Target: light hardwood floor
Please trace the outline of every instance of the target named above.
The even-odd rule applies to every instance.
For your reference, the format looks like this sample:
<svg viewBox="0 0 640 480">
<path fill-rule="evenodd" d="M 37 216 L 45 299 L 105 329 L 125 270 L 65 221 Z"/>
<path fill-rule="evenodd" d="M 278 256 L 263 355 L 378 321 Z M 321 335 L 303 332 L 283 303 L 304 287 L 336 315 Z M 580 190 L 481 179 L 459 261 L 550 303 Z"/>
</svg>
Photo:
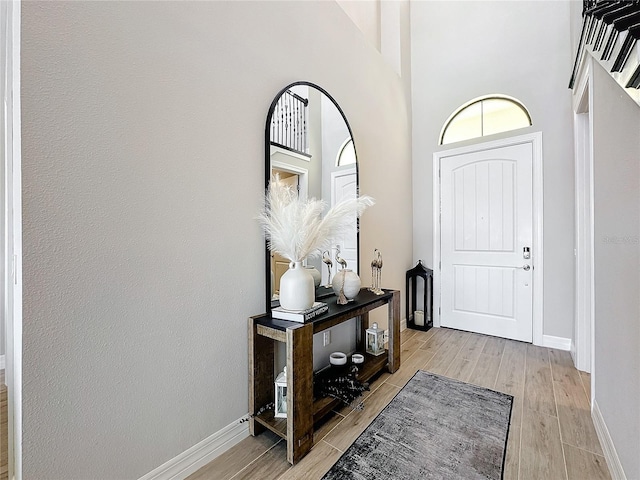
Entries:
<svg viewBox="0 0 640 480">
<path fill-rule="evenodd" d="M 427 332 L 408 330 L 402 332 L 402 367 L 394 374 L 383 373 L 372 385 L 364 400 L 365 408 L 361 411 L 350 411 L 347 407 L 333 413 L 315 433 L 313 450 L 293 468 L 287 463 L 285 442 L 269 433 L 247 438 L 189 477 L 189 480 L 256 479 L 265 480 L 320 479 L 413 375 L 419 368 L 514 395 L 514 400 L 504 473 L 504 480 L 598 480 L 611 478 L 590 417 L 589 375 L 575 370 L 568 352 L 532 346 L 528 344 L 465 332 L 434 328 Z"/>
<path fill-rule="evenodd" d="M 8 477 L 8 423 L 7 400 L 7 388 L 5 384 L 5 379 L 4 370 L 0 370 L 0 480 L 6 480 Z"/>
</svg>

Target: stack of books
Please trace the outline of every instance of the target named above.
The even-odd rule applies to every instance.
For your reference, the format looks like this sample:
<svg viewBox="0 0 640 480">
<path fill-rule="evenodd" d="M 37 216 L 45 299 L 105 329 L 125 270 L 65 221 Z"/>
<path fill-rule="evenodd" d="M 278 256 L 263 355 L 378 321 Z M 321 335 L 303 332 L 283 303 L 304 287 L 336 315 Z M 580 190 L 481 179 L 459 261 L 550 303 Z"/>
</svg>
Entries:
<svg viewBox="0 0 640 480">
<path fill-rule="evenodd" d="M 318 316 L 328 312 L 328 304 L 321 302 L 315 302 L 311 308 L 301 311 L 293 311 L 284 309 L 281 307 L 272 308 L 271 313 L 273 319 L 279 319 L 304 323 L 313 319 Z"/>
</svg>

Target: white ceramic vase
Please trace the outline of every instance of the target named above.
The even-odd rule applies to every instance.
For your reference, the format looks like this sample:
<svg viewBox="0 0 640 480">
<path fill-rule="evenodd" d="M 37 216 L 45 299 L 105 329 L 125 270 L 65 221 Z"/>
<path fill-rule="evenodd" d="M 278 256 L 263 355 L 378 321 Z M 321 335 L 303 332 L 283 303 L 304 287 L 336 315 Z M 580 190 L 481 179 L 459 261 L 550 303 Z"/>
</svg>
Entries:
<svg viewBox="0 0 640 480">
<path fill-rule="evenodd" d="M 345 297 L 349 300 L 354 299 L 359 293 L 361 286 L 361 281 L 358 275 L 350 269 L 342 269 L 337 272 L 332 281 L 332 286 L 336 295 L 339 295 L 341 289 L 343 290 Z"/>
<path fill-rule="evenodd" d="M 315 300 L 315 296 L 314 279 L 301 262 L 291 262 L 287 271 L 282 276 L 280 280 L 280 288 L 279 297 L 281 307 L 287 310 L 298 311 L 307 309 L 312 307 Z"/>
</svg>

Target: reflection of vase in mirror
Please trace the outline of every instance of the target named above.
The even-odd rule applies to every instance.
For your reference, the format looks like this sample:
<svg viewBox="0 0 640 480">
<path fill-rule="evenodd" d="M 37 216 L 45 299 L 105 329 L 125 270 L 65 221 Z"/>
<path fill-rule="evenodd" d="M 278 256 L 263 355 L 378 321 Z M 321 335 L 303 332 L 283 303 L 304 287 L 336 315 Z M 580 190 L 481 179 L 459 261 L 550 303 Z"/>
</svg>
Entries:
<svg viewBox="0 0 640 480">
<path fill-rule="evenodd" d="M 358 187 L 357 165 L 354 144 L 349 127 L 341 110 L 330 96 L 320 88 L 305 82 L 298 82 L 282 90 L 272 103 L 267 121 L 266 132 L 267 149 L 265 179 L 267 185 L 272 174 L 277 173 L 295 188 L 302 199 L 313 198 L 323 199 L 329 208 L 343 199 L 357 196 Z M 357 220 L 354 215 L 352 232 L 332 241 L 333 246 L 340 245 L 341 255 L 357 273 L 359 256 L 358 245 Z M 284 261 L 280 262 L 283 268 L 278 268 L 278 260 L 269 256 L 270 270 L 267 274 L 268 307 L 272 305 L 271 291 L 278 291 L 272 287 L 271 282 L 279 285 L 279 278 L 286 270 Z M 328 270 L 320 258 L 307 259 L 306 264 L 314 267 L 321 272 L 321 285 L 329 285 Z M 335 249 L 329 253 L 332 259 L 335 254 Z M 270 271 L 274 272 L 272 281 Z"/>
<path fill-rule="evenodd" d="M 321 274 L 316 267 L 312 265 L 307 265 L 309 266 L 306 266 L 308 273 L 310 273 L 314 281 L 314 287 L 316 288 L 320 285 L 321 281 Z"/>
</svg>

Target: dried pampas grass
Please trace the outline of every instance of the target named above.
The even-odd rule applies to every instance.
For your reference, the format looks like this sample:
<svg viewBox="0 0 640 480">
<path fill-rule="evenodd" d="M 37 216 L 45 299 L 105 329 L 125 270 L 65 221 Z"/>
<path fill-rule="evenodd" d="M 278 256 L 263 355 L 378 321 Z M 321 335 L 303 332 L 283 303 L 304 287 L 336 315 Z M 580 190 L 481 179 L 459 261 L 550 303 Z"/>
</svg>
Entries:
<svg viewBox="0 0 640 480">
<path fill-rule="evenodd" d="M 322 215 L 326 205 L 323 201 L 312 199 L 305 201 L 300 200 L 296 191 L 290 186 L 280 181 L 279 176 L 273 176 L 270 182 L 265 201 L 265 207 L 258 217 L 260 223 L 265 233 L 270 250 L 293 262 L 298 262 L 310 257 L 318 256 L 321 250 L 329 248 L 332 240 L 349 231 L 353 226 L 354 219 L 360 216 L 367 207 L 374 205 L 373 197 L 365 196 L 341 201 L 329 210 L 326 215 Z"/>
</svg>

